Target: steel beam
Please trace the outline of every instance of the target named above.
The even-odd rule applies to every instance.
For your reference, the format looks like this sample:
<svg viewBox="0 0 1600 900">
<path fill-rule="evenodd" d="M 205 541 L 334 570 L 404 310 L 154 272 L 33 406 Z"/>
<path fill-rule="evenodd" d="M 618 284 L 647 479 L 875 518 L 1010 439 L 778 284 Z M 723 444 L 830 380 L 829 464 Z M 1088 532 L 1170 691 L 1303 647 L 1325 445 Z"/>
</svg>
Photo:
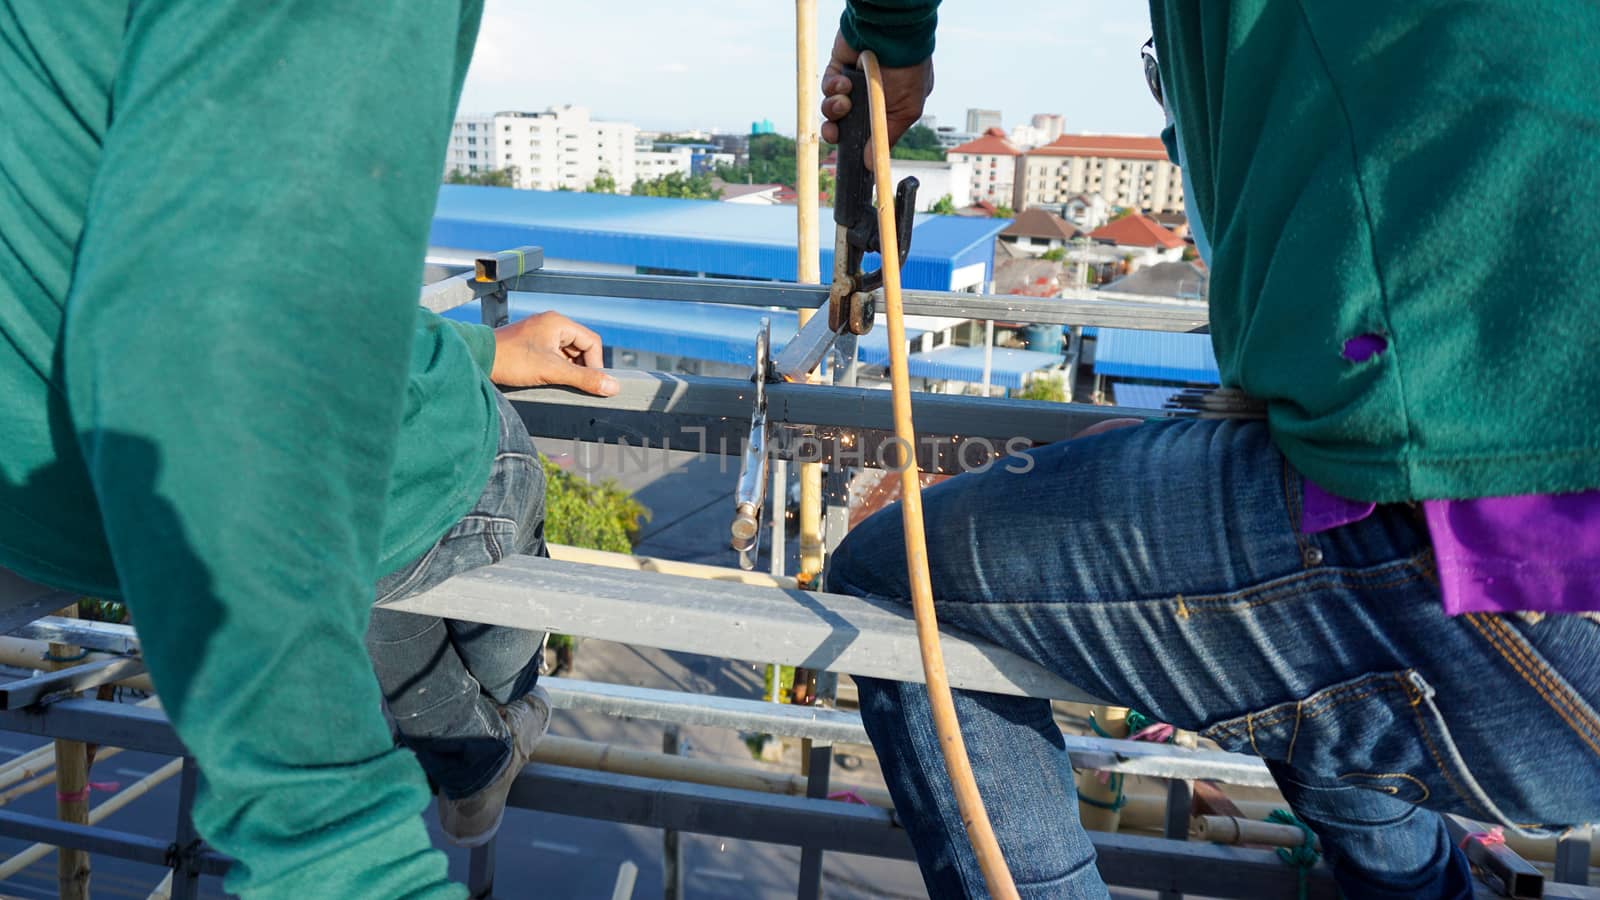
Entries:
<svg viewBox="0 0 1600 900">
<path fill-rule="evenodd" d="M 709 588 L 704 580 L 654 572 L 610 569 L 529 556 L 513 556 L 497 564 L 464 573 L 426 591 L 386 604 L 387 608 L 433 616 L 566 634 L 719 657 L 736 650 L 742 658 L 919 683 L 924 677 L 910 608 L 841 595 L 764 587 L 724 582 Z M 1038 665 L 1000 647 L 945 628 L 942 641 L 952 687 L 1087 702 L 1100 702 Z"/>
<path fill-rule="evenodd" d="M 540 388 L 507 394 L 533 436 L 727 455 L 742 454 L 754 399 L 754 384 L 747 380 L 616 370 L 619 393 L 604 399 L 560 388 Z M 968 470 L 1029 447 L 1066 439 L 1090 425 L 1112 419 L 1171 415 L 1169 411 L 919 393 L 913 395 L 913 414 L 919 434 L 918 463 L 925 471 L 948 473 Z M 771 449 L 781 458 L 802 461 L 836 461 L 847 466 L 892 467 L 893 428 L 890 392 L 859 387 L 774 383 L 766 385 L 768 420 L 775 428 Z"/>
<path fill-rule="evenodd" d="M 0 685 L 0 710 L 14 710 L 34 705 L 48 695 L 60 692 L 79 692 L 144 673 L 144 662 L 133 658 L 121 657 L 94 661 Z"/>
<path fill-rule="evenodd" d="M 1080 325 L 1189 333 L 1206 327 L 1207 311 L 1204 302 L 1092 292 L 1067 297 L 1049 298 L 929 291 L 904 291 L 905 314 L 1021 323 Z M 828 298 L 829 286 L 710 278 L 600 274 L 540 270 L 506 282 L 513 291 L 801 309 L 819 309 Z"/>
<path fill-rule="evenodd" d="M 171 868 L 180 861 L 180 849 L 172 842 L 103 827 L 62 822 L 55 819 L 31 815 L 10 810 L 0 810 L 0 833 L 10 838 L 54 845 L 151 865 Z M 232 863 L 231 859 L 213 851 L 202 851 L 193 855 L 193 862 L 201 874 L 219 876 L 225 874 Z"/>
<path fill-rule="evenodd" d="M 833 801 L 805 799 L 534 764 L 525 769 L 513 786 L 510 799 L 514 807 L 622 823 L 896 859 L 912 859 L 909 840 L 888 811 Z M 1206 896 L 1249 898 L 1296 896 L 1299 874 L 1269 851 L 1092 832 L 1100 870 L 1108 883 L 1152 890 L 1182 890 Z M 1337 892 L 1325 865 L 1311 871 L 1309 896 L 1318 900 L 1335 898 Z"/>
<path fill-rule="evenodd" d="M 138 638 L 130 625 L 54 616 L 46 616 L 9 631 L 11 635 L 23 638 L 67 644 L 90 650 L 137 656 L 140 652 Z"/>
</svg>

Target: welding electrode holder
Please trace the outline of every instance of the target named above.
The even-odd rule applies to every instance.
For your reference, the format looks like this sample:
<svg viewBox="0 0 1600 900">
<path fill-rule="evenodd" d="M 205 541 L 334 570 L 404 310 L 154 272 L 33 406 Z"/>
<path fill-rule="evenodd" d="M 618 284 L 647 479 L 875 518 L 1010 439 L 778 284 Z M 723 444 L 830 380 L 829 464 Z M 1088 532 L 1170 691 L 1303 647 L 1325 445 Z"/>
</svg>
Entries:
<svg viewBox="0 0 1600 900">
<path fill-rule="evenodd" d="M 882 271 L 862 272 L 864 254 L 884 252 L 873 197 L 873 173 L 866 166 L 866 155 L 871 129 L 865 72 L 853 67 L 843 70 L 851 83 L 849 114 L 837 122 L 839 137 L 833 216 L 836 226 L 834 269 L 829 306 L 829 328 L 836 333 L 867 334 L 877 314 L 872 293 L 882 286 Z M 908 256 L 914 222 L 916 193 L 919 185 L 914 177 L 900 180 L 895 191 L 896 232 L 894 245 L 902 266 Z"/>
</svg>

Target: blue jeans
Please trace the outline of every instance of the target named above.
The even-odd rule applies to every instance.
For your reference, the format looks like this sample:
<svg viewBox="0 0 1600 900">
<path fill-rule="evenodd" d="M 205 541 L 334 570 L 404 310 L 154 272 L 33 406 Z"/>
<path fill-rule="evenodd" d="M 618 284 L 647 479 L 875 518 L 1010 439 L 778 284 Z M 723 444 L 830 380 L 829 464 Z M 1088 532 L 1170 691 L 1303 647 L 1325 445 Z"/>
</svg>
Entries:
<svg viewBox="0 0 1600 900">
<path fill-rule="evenodd" d="M 1465 867 L 1432 809 L 1512 825 L 1562 825 L 1600 819 L 1600 623 L 1584 617 L 1444 616 L 1425 525 L 1410 505 L 1385 506 L 1362 522 L 1310 536 L 1299 532 L 1300 478 L 1277 452 L 1261 423 L 1176 419 L 1043 447 L 1021 460 L 955 478 L 926 492 L 924 506 L 940 621 L 1013 649 L 1092 693 L 1265 759 L 1295 812 L 1318 833 L 1341 887 L 1349 898 L 1465 896 Z M 1077 820 L 1073 774 L 1048 705 L 1040 700 L 957 691 L 956 704 L 983 796 L 1024 897 L 1105 897 L 1090 843 Z M 984 896 L 983 884 L 943 771 L 923 685 L 858 678 L 863 716 L 933 897 Z M 899 511 L 892 508 L 855 528 L 836 554 L 827 584 L 831 590 L 905 603 L 907 594 Z"/>
<path fill-rule="evenodd" d="M 428 589 L 455 575 L 498 562 L 508 554 L 547 555 L 544 537 L 544 472 L 517 411 L 501 396 L 499 448 L 487 483 L 474 507 L 420 558 L 380 581 L 366 641 L 374 668 L 401 742 L 415 753 L 425 772 L 444 794 L 453 798 L 467 797 L 491 783 L 512 758 L 512 738 L 497 709 L 527 694 L 537 681 L 544 639 L 543 633 L 412 614 L 384 608 L 384 604 Z"/>
</svg>

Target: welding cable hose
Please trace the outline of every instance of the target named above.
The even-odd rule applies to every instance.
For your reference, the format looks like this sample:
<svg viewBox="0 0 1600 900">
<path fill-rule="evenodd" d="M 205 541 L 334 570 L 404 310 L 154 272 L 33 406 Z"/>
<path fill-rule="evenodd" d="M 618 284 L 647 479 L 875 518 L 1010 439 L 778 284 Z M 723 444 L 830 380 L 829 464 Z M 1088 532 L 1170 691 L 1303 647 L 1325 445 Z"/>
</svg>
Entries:
<svg viewBox="0 0 1600 900">
<path fill-rule="evenodd" d="M 911 402 L 898 253 L 881 253 L 884 306 L 888 325 L 893 414 L 902 491 L 901 509 L 910 591 L 925 676 L 936 732 L 965 829 L 979 862 L 990 896 L 999 900 L 1019 897 L 976 785 L 959 726 L 944 663 L 933 599 L 918 470 L 913 449 L 916 445 Z M 867 76 L 870 118 L 871 148 L 876 189 L 879 232 L 887 243 L 897 234 L 886 109 L 881 70 L 874 53 L 864 51 L 859 58 Z"/>
</svg>

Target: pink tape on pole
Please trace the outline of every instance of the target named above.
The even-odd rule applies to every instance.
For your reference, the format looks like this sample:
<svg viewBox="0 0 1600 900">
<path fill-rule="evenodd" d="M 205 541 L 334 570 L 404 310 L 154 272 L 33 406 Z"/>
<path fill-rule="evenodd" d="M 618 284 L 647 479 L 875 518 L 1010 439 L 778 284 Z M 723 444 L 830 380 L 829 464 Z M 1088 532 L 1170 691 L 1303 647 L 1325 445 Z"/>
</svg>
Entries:
<svg viewBox="0 0 1600 900">
<path fill-rule="evenodd" d="M 115 781 L 103 781 L 99 782 L 89 782 L 81 791 L 71 792 L 56 791 L 56 799 L 60 802 L 65 802 L 69 803 L 86 801 L 89 797 L 91 790 L 97 790 L 103 792 L 114 792 L 120 789 L 120 783 Z"/>
</svg>

